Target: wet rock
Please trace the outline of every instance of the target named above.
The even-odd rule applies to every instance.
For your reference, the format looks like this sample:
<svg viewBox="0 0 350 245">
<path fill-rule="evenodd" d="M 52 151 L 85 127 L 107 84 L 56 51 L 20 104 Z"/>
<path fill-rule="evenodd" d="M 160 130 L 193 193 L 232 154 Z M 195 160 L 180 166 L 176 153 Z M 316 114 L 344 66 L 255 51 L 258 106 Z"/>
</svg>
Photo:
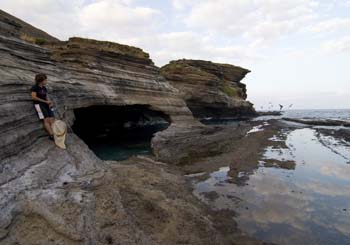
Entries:
<svg viewBox="0 0 350 245">
<path fill-rule="evenodd" d="M 350 130 L 346 128 L 347 129 L 343 129 L 333 130 L 318 128 L 320 129 L 316 129 L 317 131 L 323 135 L 330 136 L 334 137 L 335 138 L 340 142 L 341 142 L 346 145 L 348 144 L 345 142 L 350 142 Z"/>
<path fill-rule="evenodd" d="M 215 191 L 210 191 L 212 192 L 207 192 L 203 193 L 203 195 L 204 197 L 212 202 L 219 198 L 219 194 Z"/>
<path fill-rule="evenodd" d="M 192 125 L 188 125 L 183 127 L 174 125 L 171 125 L 167 130 L 159 132 L 152 139 L 152 147 L 154 154 L 158 160 L 174 164 L 191 164 L 197 161 L 201 158 L 210 157 L 221 154 L 230 150 L 233 144 L 245 136 L 247 130 L 237 130 L 237 127 L 246 128 L 243 126 L 214 126 Z"/>
<path fill-rule="evenodd" d="M 323 119 L 305 119 L 287 118 L 282 118 L 283 120 L 288 121 L 305 124 L 307 125 L 318 126 L 337 126 L 350 127 L 350 122 L 348 121 L 341 120 Z"/>
<path fill-rule="evenodd" d="M 271 167 L 284 169 L 289 170 L 294 170 L 296 166 L 296 165 L 295 161 L 287 160 L 283 160 L 269 159 L 264 159 L 264 167 Z"/>
<path fill-rule="evenodd" d="M 284 113 L 281 111 L 260 111 L 256 113 L 260 116 L 280 116 Z"/>
</svg>

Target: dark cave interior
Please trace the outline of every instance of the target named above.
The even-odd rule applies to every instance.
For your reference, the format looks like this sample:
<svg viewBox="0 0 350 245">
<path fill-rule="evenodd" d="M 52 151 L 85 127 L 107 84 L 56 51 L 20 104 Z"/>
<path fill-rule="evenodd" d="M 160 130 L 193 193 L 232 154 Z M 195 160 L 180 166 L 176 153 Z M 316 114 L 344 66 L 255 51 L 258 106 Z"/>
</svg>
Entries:
<svg viewBox="0 0 350 245">
<path fill-rule="evenodd" d="M 151 109 L 149 105 L 130 105 L 120 106 L 105 105 L 101 106 L 93 106 L 82 108 L 74 109 L 75 121 L 72 127 L 73 131 L 88 145 L 90 149 L 94 151 L 97 156 L 103 160 L 123 160 L 133 155 L 147 155 L 152 154 L 151 144 L 151 140 L 156 132 L 166 129 L 170 124 L 170 118 L 162 112 Z"/>
</svg>

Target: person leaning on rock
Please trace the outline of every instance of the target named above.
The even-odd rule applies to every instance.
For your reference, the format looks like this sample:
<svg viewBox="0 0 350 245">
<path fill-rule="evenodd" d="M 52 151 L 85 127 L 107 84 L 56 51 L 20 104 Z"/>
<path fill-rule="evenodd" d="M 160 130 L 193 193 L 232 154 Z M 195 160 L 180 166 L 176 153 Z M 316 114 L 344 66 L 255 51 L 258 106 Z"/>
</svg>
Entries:
<svg viewBox="0 0 350 245">
<path fill-rule="evenodd" d="M 47 76 L 44 74 L 40 73 L 35 76 L 35 85 L 32 86 L 31 91 L 31 95 L 34 105 L 36 111 L 39 117 L 39 119 L 43 121 L 43 124 L 45 128 L 48 133 L 51 140 L 54 140 L 54 134 L 52 128 L 52 126 L 54 122 L 54 115 L 52 110 L 50 109 L 54 106 L 53 105 L 52 101 L 49 101 L 47 88 L 45 86 L 47 83 Z"/>
</svg>

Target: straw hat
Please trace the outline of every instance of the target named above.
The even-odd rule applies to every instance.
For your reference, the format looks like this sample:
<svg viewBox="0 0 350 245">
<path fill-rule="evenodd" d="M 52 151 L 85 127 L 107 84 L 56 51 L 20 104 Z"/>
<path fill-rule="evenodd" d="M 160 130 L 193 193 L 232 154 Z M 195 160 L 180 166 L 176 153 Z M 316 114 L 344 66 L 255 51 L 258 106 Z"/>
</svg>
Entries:
<svg viewBox="0 0 350 245">
<path fill-rule="evenodd" d="M 55 120 L 52 126 L 52 129 L 54 134 L 54 138 L 55 144 L 59 147 L 63 149 L 66 149 L 65 142 L 65 138 L 67 130 L 67 126 L 65 122 L 61 120 Z"/>
</svg>

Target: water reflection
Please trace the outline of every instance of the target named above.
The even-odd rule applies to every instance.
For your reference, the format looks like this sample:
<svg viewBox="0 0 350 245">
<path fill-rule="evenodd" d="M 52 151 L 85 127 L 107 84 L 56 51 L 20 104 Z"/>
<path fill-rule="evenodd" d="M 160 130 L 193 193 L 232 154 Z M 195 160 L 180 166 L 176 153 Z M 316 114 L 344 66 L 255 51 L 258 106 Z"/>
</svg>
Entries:
<svg viewBox="0 0 350 245">
<path fill-rule="evenodd" d="M 229 168 L 222 168 L 218 171 L 211 174 L 209 179 L 195 185 L 195 194 L 215 209 L 232 209 L 238 213 L 236 219 L 241 229 L 260 239 L 280 244 L 350 244 L 350 166 L 347 162 L 350 155 L 350 148 L 343 144 L 339 145 L 335 138 L 327 137 L 317 134 L 314 129 L 304 128 L 295 130 L 287 134 L 286 141 L 287 148 L 277 149 L 271 147 L 267 148 L 264 158 L 282 161 L 295 161 L 296 165 L 294 170 L 261 167 L 254 172 L 243 186 L 231 183 L 228 174 Z M 207 196 L 203 194 L 216 191 L 218 195 Z"/>
</svg>

